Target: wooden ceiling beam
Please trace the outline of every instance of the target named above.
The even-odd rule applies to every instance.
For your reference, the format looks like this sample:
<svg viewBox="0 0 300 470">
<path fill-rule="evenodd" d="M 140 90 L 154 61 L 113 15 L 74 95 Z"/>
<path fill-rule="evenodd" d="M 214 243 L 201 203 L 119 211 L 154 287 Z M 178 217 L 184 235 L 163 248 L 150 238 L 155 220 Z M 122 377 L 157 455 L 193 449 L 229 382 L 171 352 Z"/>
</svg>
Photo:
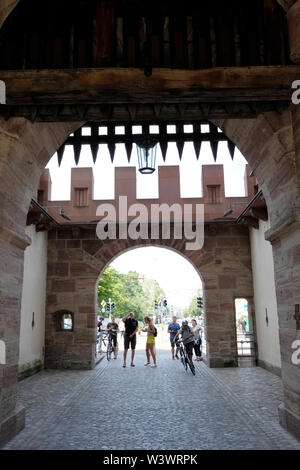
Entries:
<svg viewBox="0 0 300 470">
<path fill-rule="evenodd" d="M 283 101 L 290 100 L 292 92 L 291 85 L 293 81 L 299 79 L 300 73 L 300 66 L 290 66 L 240 67 L 207 69 L 203 70 L 189 70 L 153 69 L 152 77 L 145 77 L 143 71 L 136 69 L 119 68 L 63 70 L 46 70 L 0 71 L 0 79 L 6 83 L 7 95 L 7 105 L 13 105 L 94 104 L 143 103 L 193 103 L 197 102 L 210 103 L 250 102 L 269 101 Z"/>
</svg>

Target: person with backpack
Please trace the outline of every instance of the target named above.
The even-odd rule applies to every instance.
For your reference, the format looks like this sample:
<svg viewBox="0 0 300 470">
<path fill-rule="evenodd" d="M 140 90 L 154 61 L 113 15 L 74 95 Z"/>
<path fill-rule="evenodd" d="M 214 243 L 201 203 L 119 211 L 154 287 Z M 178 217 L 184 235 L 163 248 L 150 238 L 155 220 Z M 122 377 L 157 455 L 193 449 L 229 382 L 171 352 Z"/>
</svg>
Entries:
<svg viewBox="0 0 300 470">
<path fill-rule="evenodd" d="M 150 365 L 150 353 L 151 355 L 153 360 L 153 364 L 150 368 L 155 368 L 157 367 L 155 351 L 154 352 L 155 342 L 155 338 L 157 335 L 157 331 L 150 317 L 146 316 L 144 319 L 145 324 L 148 325 L 142 330 L 147 333 L 146 352 L 147 361 L 145 365 L 146 366 Z"/>
</svg>

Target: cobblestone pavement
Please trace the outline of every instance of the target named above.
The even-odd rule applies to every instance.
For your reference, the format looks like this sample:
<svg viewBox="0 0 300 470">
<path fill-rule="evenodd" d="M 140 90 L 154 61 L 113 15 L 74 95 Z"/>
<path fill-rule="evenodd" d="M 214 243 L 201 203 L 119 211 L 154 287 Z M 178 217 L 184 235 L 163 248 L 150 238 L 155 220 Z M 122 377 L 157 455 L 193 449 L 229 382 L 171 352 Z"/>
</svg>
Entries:
<svg viewBox="0 0 300 470">
<path fill-rule="evenodd" d="M 145 356 L 143 349 L 139 349 L 136 354 L 136 367 L 123 369 L 121 357 L 108 363 L 105 358 L 93 371 L 68 371 L 46 370 L 21 382 L 19 388 L 19 400 L 27 407 L 26 428 L 7 445 L 5 449 L 148 449 L 196 449 L 300 449 L 300 443 L 291 437 L 278 423 L 277 408 L 282 399 L 281 380 L 276 376 L 260 368 L 209 369 L 202 363 L 196 364 L 196 377 L 185 371 L 179 361 L 172 360 L 169 351 L 158 348 L 158 369 L 153 369 L 144 366 Z M 139 343 L 142 348 L 146 338 L 139 337 Z"/>
</svg>

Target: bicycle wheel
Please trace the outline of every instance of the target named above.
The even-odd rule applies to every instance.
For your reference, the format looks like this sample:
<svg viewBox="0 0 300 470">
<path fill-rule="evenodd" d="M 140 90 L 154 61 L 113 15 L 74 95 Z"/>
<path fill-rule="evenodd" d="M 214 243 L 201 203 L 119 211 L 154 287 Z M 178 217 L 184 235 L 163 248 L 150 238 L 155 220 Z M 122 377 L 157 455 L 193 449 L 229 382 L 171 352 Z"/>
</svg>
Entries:
<svg viewBox="0 0 300 470">
<path fill-rule="evenodd" d="M 181 360 L 183 365 L 185 369 L 186 371 L 187 369 L 187 360 L 186 355 L 184 351 L 182 351 L 181 354 Z"/>
<path fill-rule="evenodd" d="M 190 369 L 193 375 L 195 375 L 195 367 L 193 363 L 190 359 L 189 356 L 187 360 L 187 361 Z"/>
<path fill-rule="evenodd" d="M 107 346 L 107 360 L 109 361 L 111 358 L 112 350 L 112 346 L 110 342 L 109 342 Z"/>
</svg>

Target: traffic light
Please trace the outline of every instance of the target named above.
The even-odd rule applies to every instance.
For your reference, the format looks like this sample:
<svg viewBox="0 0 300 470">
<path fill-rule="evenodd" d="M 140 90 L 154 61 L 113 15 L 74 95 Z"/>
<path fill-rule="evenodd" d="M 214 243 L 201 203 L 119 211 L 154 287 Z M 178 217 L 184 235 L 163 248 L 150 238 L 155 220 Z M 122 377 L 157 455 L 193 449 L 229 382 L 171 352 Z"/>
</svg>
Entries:
<svg viewBox="0 0 300 470">
<path fill-rule="evenodd" d="M 203 309 L 203 298 L 201 297 L 197 297 L 197 307 Z"/>
<path fill-rule="evenodd" d="M 114 302 L 112 302 L 111 305 L 111 310 L 113 310 L 115 306 Z"/>
<path fill-rule="evenodd" d="M 167 300 L 165 299 L 163 303 L 163 306 L 166 307 L 167 307 Z"/>
<path fill-rule="evenodd" d="M 155 299 L 155 309 L 158 309 L 158 303 Z"/>
</svg>

